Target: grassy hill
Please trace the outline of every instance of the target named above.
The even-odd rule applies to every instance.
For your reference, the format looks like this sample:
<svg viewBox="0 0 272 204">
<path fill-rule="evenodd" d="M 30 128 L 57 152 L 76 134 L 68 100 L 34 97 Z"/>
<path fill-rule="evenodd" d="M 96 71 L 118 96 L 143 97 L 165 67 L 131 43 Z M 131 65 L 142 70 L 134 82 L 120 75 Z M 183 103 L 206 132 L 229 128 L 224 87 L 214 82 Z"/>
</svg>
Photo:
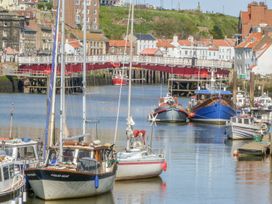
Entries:
<svg viewBox="0 0 272 204">
<path fill-rule="evenodd" d="M 192 35 L 197 38 L 212 36 L 216 38 L 232 37 L 237 31 L 238 18 L 221 14 L 208 14 L 197 11 L 179 11 L 163 10 L 141 9 L 135 9 L 135 33 L 151 33 L 158 38 L 172 38 L 174 34 L 178 35 L 181 38 L 185 38 L 189 35 Z M 128 8 L 118 7 L 109 7 L 101 6 L 100 11 L 100 27 L 109 39 L 121 39 L 125 35 L 128 15 Z"/>
</svg>

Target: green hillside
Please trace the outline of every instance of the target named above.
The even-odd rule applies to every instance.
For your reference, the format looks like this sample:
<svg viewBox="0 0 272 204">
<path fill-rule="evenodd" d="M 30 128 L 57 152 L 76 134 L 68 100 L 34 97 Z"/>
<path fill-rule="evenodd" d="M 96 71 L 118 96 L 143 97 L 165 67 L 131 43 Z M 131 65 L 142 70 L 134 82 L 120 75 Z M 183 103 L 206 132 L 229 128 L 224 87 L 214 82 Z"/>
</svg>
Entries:
<svg viewBox="0 0 272 204">
<path fill-rule="evenodd" d="M 135 33 L 151 33 L 158 38 L 171 38 L 175 34 L 181 38 L 185 38 L 192 34 L 196 38 L 212 36 L 216 38 L 232 37 L 237 31 L 238 18 L 221 14 L 208 14 L 197 11 L 179 11 L 163 10 L 141 9 L 135 9 Z M 128 15 L 128 8 L 118 7 L 109 7 L 101 6 L 100 13 L 100 27 L 108 38 L 113 39 L 121 39 L 125 35 Z"/>
</svg>

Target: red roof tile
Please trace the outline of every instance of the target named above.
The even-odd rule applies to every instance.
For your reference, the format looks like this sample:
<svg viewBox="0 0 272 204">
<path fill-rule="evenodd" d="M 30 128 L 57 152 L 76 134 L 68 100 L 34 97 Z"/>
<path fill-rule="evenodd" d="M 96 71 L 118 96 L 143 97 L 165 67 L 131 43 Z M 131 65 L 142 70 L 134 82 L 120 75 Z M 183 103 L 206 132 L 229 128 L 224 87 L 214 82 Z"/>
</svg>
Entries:
<svg viewBox="0 0 272 204">
<path fill-rule="evenodd" d="M 139 54 L 143 55 L 147 55 L 152 56 L 156 54 L 158 50 L 159 52 L 159 49 L 157 48 L 147 48 L 145 49 Z"/>
<path fill-rule="evenodd" d="M 129 46 L 129 41 L 125 40 L 109 40 L 109 46 L 112 47 L 124 47 Z"/>
<path fill-rule="evenodd" d="M 193 44 L 188 40 L 179 40 L 178 43 L 182 46 L 190 46 Z"/>
<path fill-rule="evenodd" d="M 253 48 L 262 40 L 263 34 L 259 32 L 257 33 L 251 33 L 243 42 L 236 46 L 236 48 Z"/>
<path fill-rule="evenodd" d="M 168 40 L 158 39 L 157 43 L 157 47 L 170 48 L 174 48 L 174 47 L 171 43 L 172 40 Z"/>
<path fill-rule="evenodd" d="M 6 54 L 10 55 L 19 54 L 17 53 L 19 52 L 14 49 L 10 47 L 6 47 L 8 48 L 4 48 L 6 49 L 4 50 Z"/>
<path fill-rule="evenodd" d="M 73 48 L 77 49 L 81 47 L 82 47 L 82 45 L 79 40 L 73 39 L 69 39 L 68 42 Z"/>
</svg>

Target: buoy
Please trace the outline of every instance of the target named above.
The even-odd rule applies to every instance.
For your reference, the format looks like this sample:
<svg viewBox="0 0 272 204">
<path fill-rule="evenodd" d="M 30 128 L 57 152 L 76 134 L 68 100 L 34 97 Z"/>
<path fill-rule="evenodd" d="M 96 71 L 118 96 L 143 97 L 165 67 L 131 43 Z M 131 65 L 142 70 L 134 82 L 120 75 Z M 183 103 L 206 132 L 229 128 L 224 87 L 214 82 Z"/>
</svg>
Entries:
<svg viewBox="0 0 272 204">
<path fill-rule="evenodd" d="M 161 165 L 162 170 L 165 171 L 167 170 L 167 162 L 165 160 Z"/>
<path fill-rule="evenodd" d="M 97 174 L 95 177 L 95 188 L 97 189 L 99 186 L 99 178 Z"/>
<path fill-rule="evenodd" d="M 238 150 L 234 150 L 233 152 L 233 156 L 238 157 L 239 157 L 239 153 Z"/>
</svg>

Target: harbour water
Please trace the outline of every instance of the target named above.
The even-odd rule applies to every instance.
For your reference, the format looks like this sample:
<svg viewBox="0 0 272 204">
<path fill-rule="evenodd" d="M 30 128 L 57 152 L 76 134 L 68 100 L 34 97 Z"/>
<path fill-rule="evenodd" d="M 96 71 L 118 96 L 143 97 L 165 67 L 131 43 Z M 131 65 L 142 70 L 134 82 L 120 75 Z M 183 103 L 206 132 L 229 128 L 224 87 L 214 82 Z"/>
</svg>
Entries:
<svg viewBox="0 0 272 204">
<path fill-rule="evenodd" d="M 158 151 L 163 148 L 168 162 L 168 169 L 158 178 L 143 180 L 120 182 L 116 182 L 112 192 L 98 197 L 72 200 L 54 201 L 45 201 L 35 198 L 29 198 L 28 203 L 68 204 L 101 203 L 135 204 L 140 203 L 180 203 L 201 204 L 260 203 L 264 204 L 272 202 L 271 167 L 270 158 L 258 161 L 237 161 L 232 155 L 232 151 L 241 145 L 242 141 L 226 141 L 224 126 L 190 123 L 188 124 L 157 124 L 153 140 L 153 147 Z M 8 135 L 9 115 L 13 102 L 15 107 L 13 122 L 13 133 L 20 136 L 42 137 L 42 131 L 45 125 L 46 95 L 0 94 L 0 136 Z M 98 138 L 103 141 L 113 141 L 119 91 L 119 87 L 109 86 L 91 87 L 87 100 L 90 119 L 100 121 L 96 124 L 90 124 L 89 130 L 93 138 Z M 142 86 L 133 86 L 132 95 L 132 113 L 136 124 L 135 128 L 145 129 L 150 133 L 151 127 L 147 119 L 147 115 L 158 103 L 161 91 L 159 86 Z M 67 105 L 68 127 L 78 131 L 81 127 L 81 110 L 82 104 L 80 95 L 69 95 L 66 101 Z M 117 148 L 123 148 L 125 144 L 125 133 L 127 106 L 127 87 L 123 87 L 119 123 L 119 132 L 116 144 Z M 179 98 L 180 102 L 186 104 L 189 99 Z M 166 86 L 161 93 L 166 94 Z"/>
</svg>

